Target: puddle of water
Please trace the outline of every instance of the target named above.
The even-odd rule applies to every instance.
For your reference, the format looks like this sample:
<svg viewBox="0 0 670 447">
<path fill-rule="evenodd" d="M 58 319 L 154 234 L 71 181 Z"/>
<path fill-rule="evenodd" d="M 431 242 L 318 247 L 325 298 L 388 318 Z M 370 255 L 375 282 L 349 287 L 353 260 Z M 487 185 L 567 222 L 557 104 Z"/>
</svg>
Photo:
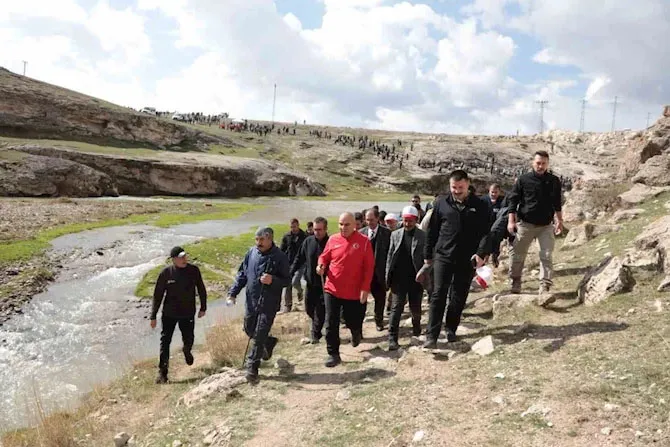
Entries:
<svg viewBox="0 0 670 447">
<path fill-rule="evenodd" d="M 23 313 L 8 320 L 0 330 L 0 427 L 6 429 L 33 423 L 34 395 L 38 395 L 46 409 L 51 410 L 75 405 L 79 397 L 96 385 L 113 380 L 129 369 L 133 362 L 158 356 L 159 328 L 151 331 L 147 318 L 149 309 L 138 304 L 133 294 L 136 286 L 146 272 L 163 262 L 170 247 L 206 238 L 238 234 L 258 225 L 286 221 L 295 216 L 307 221 L 319 215 L 332 216 L 346 210 L 360 210 L 373 204 L 361 202 L 313 202 L 273 199 L 264 203 L 266 208 L 253 211 L 241 218 L 225 221 L 207 221 L 164 229 L 141 225 L 105 228 L 64 236 L 53 241 L 53 254 L 58 257 L 63 265 L 62 273 L 53 284 L 24 307 Z M 205 329 L 227 318 L 242 315 L 244 296 L 234 308 L 225 307 L 222 302 L 211 303 L 206 317 L 196 322 L 196 343 L 203 343 Z M 382 208 L 394 212 L 402 208 L 403 203 L 381 203 Z M 173 345 L 176 350 L 181 347 L 180 335 L 175 335 Z M 331 223 L 331 232 L 337 231 L 337 223 Z M 183 361 L 179 355 L 172 357 L 178 362 Z M 102 248 L 104 255 L 95 253 Z"/>
</svg>

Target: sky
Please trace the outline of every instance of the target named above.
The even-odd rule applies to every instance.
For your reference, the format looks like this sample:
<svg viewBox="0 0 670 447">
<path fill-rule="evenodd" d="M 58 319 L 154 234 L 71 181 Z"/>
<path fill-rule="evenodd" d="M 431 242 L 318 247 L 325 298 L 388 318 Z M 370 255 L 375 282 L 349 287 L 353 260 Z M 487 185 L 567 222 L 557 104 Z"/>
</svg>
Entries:
<svg viewBox="0 0 670 447">
<path fill-rule="evenodd" d="M 136 109 L 147 106 L 178 112 L 229 113 L 231 117 L 272 120 L 274 85 L 276 89 L 275 120 L 282 121 L 408 131 L 462 134 L 528 134 L 551 128 L 579 130 L 583 110 L 585 131 L 610 131 L 617 97 L 615 129 L 641 129 L 660 115 L 663 104 L 670 103 L 670 0 L 425 0 L 421 1 L 363 0 L 25 0 L 4 3 L 0 9 L 0 66 L 21 74 L 26 60 L 26 75 Z"/>
</svg>

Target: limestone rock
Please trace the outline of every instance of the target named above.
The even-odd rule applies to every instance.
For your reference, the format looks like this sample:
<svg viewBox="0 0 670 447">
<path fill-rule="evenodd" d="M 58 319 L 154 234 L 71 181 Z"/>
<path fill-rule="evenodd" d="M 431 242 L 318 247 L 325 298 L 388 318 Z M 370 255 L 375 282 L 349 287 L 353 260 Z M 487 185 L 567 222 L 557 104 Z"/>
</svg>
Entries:
<svg viewBox="0 0 670 447">
<path fill-rule="evenodd" d="M 521 414 L 522 418 L 527 416 L 530 415 L 538 415 L 544 417 L 551 412 L 551 409 L 543 405 L 539 404 L 534 404 Z"/>
<path fill-rule="evenodd" d="M 115 446 L 116 447 L 123 447 L 127 445 L 131 437 L 130 435 L 124 432 L 121 432 L 116 435 L 113 439 Z"/>
<path fill-rule="evenodd" d="M 664 292 L 670 290 L 670 276 L 667 276 L 662 280 L 657 289 L 657 291 L 662 292 Z"/>
<path fill-rule="evenodd" d="M 653 157 L 647 160 L 640 168 L 637 174 L 632 179 L 633 182 L 640 183 L 650 186 L 666 186 L 670 185 L 670 155 L 665 153 Z"/>
<path fill-rule="evenodd" d="M 492 336 L 486 336 L 478 341 L 472 345 L 471 350 L 475 353 L 481 356 L 485 356 L 489 355 L 495 351 L 494 343 Z"/>
<path fill-rule="evenodd" d="M 649 250 L 643 250 L 633 249 L 628 251 L 624 257 L 622 263 L 633 271 L 636 272 L 644 272 L 657 273 L 663 271 L 663 256 L 659 248 L 653 248 Z"/>
<path fill-rule="evenodd" d="M 628 221 L 632 220 L 636 218 L 646 210 L 639 208 L 634 208 L 632 209 L 623 209 L 615 211 L 611 218 L 611 222 L 616 224 L 621 222 Z"/>
<path fill-rule="evenodd" d="M 584 223 L 575 227 L 571 228 L 564 241 L 561 249 L 564 250 L 575 248 L 583 245 L 595 237 L 594 235 L 595 229 L 595 225 L 589 222 L 584 222 Z"/>
<path fill-rule="evenodd" d="M 600 430 L 600 431 L 602 435 L 608 436 L 612 433 L 612 429 L 609 427 L 605 427 Z"/>
<path fill-rule="evenodd" d="M 423 431 L 417 431 L 414 435 L 412 441 L 413 443 L 417 443 L 422 442 L 425 436 L 425 432 Z"/>
<path fill-rule="evenodd" d="M 215 393 L 230 394 L 232 398 L 234 393 L 239 394 L 234 388 L 246 382 L 245 375 L 243 371 L 231 368 L 224 368 L 220 373 L 209 376 L 201 381 L 198 385 L 190 390 L 180 398 L 180 402 L 187 407 L 189 407 Z"/>
<path fill-rule="evenodd" d="M 506 294 L 499 294 L 493 297 L 493 312 L 494 316 L 507 310 L 515 308 L 521 308 L 539 304 L 538 302 L 539 296 L 536 294 L 514 294 L 508 293 Z"/>
<path fill-rule="evenodd" d="M 578 298 L 587 305 L 594 305 L 614 295 L 631 291 L 634 287 L 635 283 L 630 267 L 625 266 L 618 257 L 608 257 L 595 267 L 585 274 L 578 287 Z"/>
<path fill-rule="evenodd" d="M 129 158 L 122 156 L 93 154 L 63 148 L 29 145 L 10 146 L 14 153 L 36 155 L 46 164 L 70 161 L 81 171 L 89 182 L 96 181 L 103 172 L 107 179 L 111 179 L 111 187 L 114 193 L 132 195 L 208 195 L 229 197 L 288 194 L 290 185 L 301 185 L 300 191 L 310 190 L 310 195 L 326 195 L 323 185 L 313 182 L 305 176 L 291 171 L 283 165 L 265 160 L 206 154 L 192 154 L 168 153 L 159 159 L 143 158 Z M 0 167 L 0 194 L 2 184 L 11 182 L 10 172 L 3 172 Z M 29 173 L 43 165 L 23 162 L 23 168 Z M 40 189 L 31 195 L 52 195 L 48 190 L 40 194 Z M 77 182 L 85 181 L 78 178 Z"/>
<path fill-rule="evenodd" d="M 351 396 L 351 394 L 349 390 L 342 390 L 338 392 L 336 396 L 336 400 L 339 401 L 349 400 Z"/>
<path fill-rule="evenodd" d="M 640 251 L 646 252 L 656 250 L 659 252 L 663 260 L 663 266 L 662 271 L 669 275 L 670 271 L 670 260 L 668 255 L 670 248 L 670 238 L 667 237 L 670 232 L 670 216 L 666 215 L 649 224 L 636 238 L 634 242 L 635 247 Z"/>
<path fill-rule="evenodd" d="M 623 206 L 629 207 L 638 205 L 650 198 L 653 198 L 670 189 L 667 187 L 648 186 L 637 182 L 630 190 L 618 196 Z"/>
</svg>

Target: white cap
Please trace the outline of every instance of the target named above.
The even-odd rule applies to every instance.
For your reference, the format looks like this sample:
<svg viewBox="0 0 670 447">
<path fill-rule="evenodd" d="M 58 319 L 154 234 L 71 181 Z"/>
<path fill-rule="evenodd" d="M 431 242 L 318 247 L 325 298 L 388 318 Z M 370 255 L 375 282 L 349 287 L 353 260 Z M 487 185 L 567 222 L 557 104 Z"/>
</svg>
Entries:
<svg viewBox="0 0 670 447">
<path fill-rule="evenodd" d="M 393 213 L 388 213 L 390 214 L 387 214 L 384 220 L 387 221 L 398 221 L 398 217 Z"/>
<path fill-rule="evenodd" d="M 418 219 L 419 214 L 417 210 L 414 206 L 405 206 L 403 209 L 401 214 L 403 218 L 406 217 L 413 217 Z"/>
</svg>

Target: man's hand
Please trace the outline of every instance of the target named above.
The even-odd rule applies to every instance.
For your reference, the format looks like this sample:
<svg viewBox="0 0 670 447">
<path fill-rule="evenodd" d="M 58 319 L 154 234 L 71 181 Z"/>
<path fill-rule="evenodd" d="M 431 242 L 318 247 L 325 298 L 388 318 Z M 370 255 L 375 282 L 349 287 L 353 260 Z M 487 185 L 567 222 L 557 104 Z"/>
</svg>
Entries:
<svg viewBox="0 0 670 447">
<path fill-rule="evenodd" d="M 205 310 L 200 310 L 198 313 L 198 318 L 201 318 L 205 316 L 206 312 Z"/>
<path fill-rule="evenodd" d="M 556 235 L 560 235 L 563 231 L 564 227 L 563 222 L 562 220 L 556 220 L 554 227 L 555 236 Z"/>
<path fill-rule="evenodd" d="M 485 265 L 486 261 L 486 258 L 482 258 L 479 256 L 475 254 L 472 259 L 475 266 L 475 268 L 479 268 Z"/>
<path fill-rule="evenodd" d="M 155 329 L 157 325 L 157 321 L 156 319 L 152 319 L 151 321 L 150 319 L 150 327 L 153 329 Z"/>
<path fill-rule="evenodd" d="M 517 224 L 514 222 L 509 222 L 507 227 L 507 231 L 512 235 L 516 235 L 517 231 Z"/>
<path fill-rule="evenodd" d="M 430 259 L 424 259 L 424 264 L 427 265 L 431 265 L 433 264 L 433 260 L 432 259 L 428 260 Z"/>
<path fill-rule="evenodd" d="M 231 296 L 228 296 L 226 300 L 226 304 L 229 306 L 235 305 L 236 303 L 236 298 Z"/>
<path fill-rule="evenodd" d="M 273 279 L 272 275 L 264 273 L 261 277 L 260 280 L 261 283 L 265 285 L 271 285 L 273 280 Z"/>
<path fill-rule="evenodd" d="M 325 271 L 325 267 L 322 265 L 318 265 L 316 268 L 316 274 L 320 276 L 324 276 L 323 275 Z"/>
<path fill-rule="evenodd" d="M 367 291 L 361 291 L 360 296 L 360 300 L 361 304 L 366 304 L 368 299 L 369 292 Z"/>
</svg>

